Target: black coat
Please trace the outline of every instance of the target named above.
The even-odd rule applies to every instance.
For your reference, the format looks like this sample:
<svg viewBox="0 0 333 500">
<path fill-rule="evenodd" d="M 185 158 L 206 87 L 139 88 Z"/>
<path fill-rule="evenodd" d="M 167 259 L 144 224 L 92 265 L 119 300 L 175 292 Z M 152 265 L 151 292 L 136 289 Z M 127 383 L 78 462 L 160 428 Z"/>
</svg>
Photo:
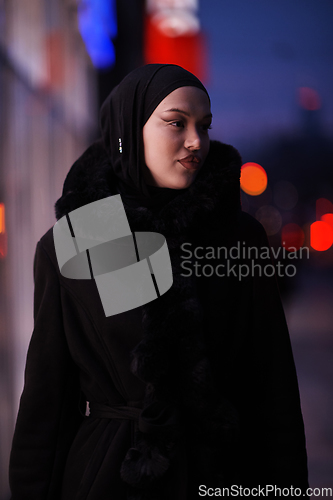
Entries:
<svg viewBox="0 0 333 500">
<path fill-rule="evenodd" d="M 64 278 L 59 272 L 51 228 L 38 242 L 34 264 L 35 288 L 35 326 L 28 353 L 24 385 L 13 443 L 10 471 L 12 500 L 103 500 L 148 499 L 183 500 L 198 498 L 199 485 L 210 487 L 274 485 L 307 488 L 307 474 L 305 442 L 296 375 L 288 332 L 275 279 L 255 272 L 239 279 L 239 266 L 253 264 L 241 251 L 248 246 L 258 248 L 269 245 L 264 230 L 256 220 L 239 210 L 239 154 L 231 147 L 213 141 L 203 170 L 189 189 L 156 212 L 143 208 L 125 208 L 132 231 L 158 231 L 166 237 L 173 267 L 174 285 L 164 296 L 145 306 L 105 318 L 95 281 Z M 78 207 L 116 193 L 115 183 L 101 148 L 96 143 L 74 164 L 65 183 L 63 197 L 55 204 L 58 218 Z M 156 402 L 171 411 L 171 426 L 160 425 L 155 433 L 142 427 L 143 420 L 157 422 L 157 415 L 137 418 L 142 408 L 157 412 Z M 112 408 L 128 406 L 134 416 L 120 418 L 102 417 L 99 412 L 84 416 L 86 400 Z M 208 276 L 188 276 L 196 261 Z M 198 258 L 186 263 L 187 250 L 202 247 L 198 252 Z M 207 247 L 224 247 L 219 256 L 207 252 Z M 266 267 L 270 262 L 263 254 L 254 262 Z M 230 276 L 216 276 L 227 272 Z"/>
</svg>

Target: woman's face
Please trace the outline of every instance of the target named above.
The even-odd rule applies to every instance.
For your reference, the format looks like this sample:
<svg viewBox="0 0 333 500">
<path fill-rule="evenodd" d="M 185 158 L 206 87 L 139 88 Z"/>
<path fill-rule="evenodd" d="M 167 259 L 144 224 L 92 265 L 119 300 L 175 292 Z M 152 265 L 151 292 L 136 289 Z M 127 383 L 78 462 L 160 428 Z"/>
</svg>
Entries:
<svg viewBox="0 0 333 500">
<path fill-rule="evenodd" d="M 208 97 L 204 91 L 196 87 L 180 87 L 169 94 L 156 108 L 146 123 L 143 128 L 143 138 L 145 163 L 144 176 L 147 184 L 174 189 L 183 189 L 189 187 L 195 179 L 207 156 L 210 144 L 208 130 L 210 126 L 212 117 Z"/>
</svg>

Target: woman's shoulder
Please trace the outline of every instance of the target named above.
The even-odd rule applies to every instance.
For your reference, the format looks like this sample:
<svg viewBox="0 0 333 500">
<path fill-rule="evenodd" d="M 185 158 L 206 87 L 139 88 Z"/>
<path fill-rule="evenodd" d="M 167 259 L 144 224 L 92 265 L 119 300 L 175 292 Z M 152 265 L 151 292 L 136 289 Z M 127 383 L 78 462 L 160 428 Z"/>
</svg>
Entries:
<svg viewBox="0 0 333 500">
<path fill-rule="evenodd" d="M 53 232 L 54 226 L 53 226 L 47 230 L 45 234 L 41 237 L 38 243 L 39 244 L 44 248 L 47 253 L 54 251 L 54 245 Z"/>
<path fill-rule="evenodd" d="M 40 239 L 37 244 L 36 251 L 36 257 L 42 255 L 46 258 L 47 257 L 51 264 L 58 270 L 58 264 L 55 249 L 53 231 L 54 226 L 52 226 Z"/>
</svg>

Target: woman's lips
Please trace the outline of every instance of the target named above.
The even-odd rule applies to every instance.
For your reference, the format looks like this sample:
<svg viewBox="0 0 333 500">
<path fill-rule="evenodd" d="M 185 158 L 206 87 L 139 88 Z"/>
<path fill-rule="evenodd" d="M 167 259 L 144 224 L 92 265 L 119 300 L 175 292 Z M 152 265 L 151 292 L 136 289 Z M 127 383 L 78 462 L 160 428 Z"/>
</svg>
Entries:
<svg viewBox="0 0 333 500">
<path fill-rule="evenodd" d="M 189 170 L 196 170 L 200 167 L 200 163 L 201 161 L 199 157 L 193 155 L 189 155 L 189 156 L 179 160 L 178 161 L 183 167 Z"/>
</svg>

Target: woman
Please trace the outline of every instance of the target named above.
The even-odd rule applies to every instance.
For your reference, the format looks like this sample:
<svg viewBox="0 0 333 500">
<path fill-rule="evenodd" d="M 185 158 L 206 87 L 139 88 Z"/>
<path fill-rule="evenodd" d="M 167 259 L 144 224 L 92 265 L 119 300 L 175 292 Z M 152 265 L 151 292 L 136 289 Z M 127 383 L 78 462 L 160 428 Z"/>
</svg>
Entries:
<svg viewBox="0 0 333 500">
<path fill-rule="evenodd" d="M 268 245 L 264 230 L 251 216 L 241 212 L 239 182 L 241 160 L 235 148 L 209 139 L 208 131 L 212 118 L 208 93 L 196 77 L 178 66 L 154 64 L 134 70 L 110 93 L 101 110 L 101 140 L 93 144 L 74 164 L 66 179 L 62 196 L 55 205 L 58 220 L 78 208 L 107 197 L 120 194 L 132 232 L 149 231 L 161 233 L 166 239 L 172 264 L 173 284 L 169 291 L 147 304 L 109 317 L 105 316 L 94 280 L 76 280 L 63 277 L 59 271 L 51 229 L 38 243 L 35 260 L 35 327 L 28 353 L 24 391 L 21 400 L 11 456 L 11 476 L 12 500 L 134 499 L 185 500 L 220 492 L 222 487 L 255 487 L 267 485 L 307 488 L 307 472 L 304 432 L 295 371 L 288 333 L 274 278 L 254 272 L 239 276 L 239 266 L 252 264 L 244 252 L 233 259 L 232 248 L 260 248 Z M 258 256 L 257 266 L 268 264 Z M 86 400 L 91 410 L 83 414 Z M 217 272 L 201 272 L 205 267 Z"/>
</svg>

